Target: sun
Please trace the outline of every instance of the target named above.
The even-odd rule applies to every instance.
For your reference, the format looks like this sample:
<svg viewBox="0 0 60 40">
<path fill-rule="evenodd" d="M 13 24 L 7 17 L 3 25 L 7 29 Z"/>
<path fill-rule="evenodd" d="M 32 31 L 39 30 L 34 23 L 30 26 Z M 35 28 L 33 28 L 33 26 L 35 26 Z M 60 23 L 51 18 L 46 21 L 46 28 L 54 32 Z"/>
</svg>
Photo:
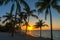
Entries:
<svg viewBox="0 0 60 40">
<path fill-rule="evenodd" d="M 33 30 L 33 27 L 32 26 L 28 26 L 28 30 Z"/>
</svg>

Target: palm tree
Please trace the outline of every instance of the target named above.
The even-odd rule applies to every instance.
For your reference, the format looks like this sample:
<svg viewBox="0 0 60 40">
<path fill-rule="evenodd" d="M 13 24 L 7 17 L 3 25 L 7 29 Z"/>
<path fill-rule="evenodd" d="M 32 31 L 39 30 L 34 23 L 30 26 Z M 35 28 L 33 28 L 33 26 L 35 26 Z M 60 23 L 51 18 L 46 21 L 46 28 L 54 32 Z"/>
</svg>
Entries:
<svg viewBox="0 0 60 40">
<path fill-rule="evenodd" d="M 25 22 L 27 17 L 24 15 L 24 12 L 21 12 L 17 15 L 20 17 L 16 19 L 18 19 L 18 22 L 20 30 L 21 30 L 21 27 L 24 22 Z M 24 21 L 23 22 L 23 20 L 24 20 Z"/>
<path fill-rule="evenodd" d="M 10 1 L 15 5 L 16 2 L 16 8 L 15 17 L 15 21 L 16 19 L 17 13 L 18 15 L 21 11 L 21 4 L 24 5 L 25 9 L 27 5 L 28 6 L 26 2 L 23 0 L 0 0 L 0 5 L 5 4 L 5 5 L 9 3 Z"/>
<path fill-rule="evenodd" d="M 24 13 L 26 12 L 20 12 L 20 14 L 18 14 L 19 18 L 18 19 L 18 23 L 20 27 L 21 30 L 21 26 L 26 26 L 26 34 L 27 32 L 27 26 L 29 26 L 28 21 L 27 23 L 27 18 L 28 16 Z"/>
<path fill-rule="evenodd" d="M 19 15 L 19 21 L 20 25 L 19 23 L 20 27 L 22 22 L 24 24 L 21 26 L 26 26 L 26 34 L 27 32 L 27 26 L 29 25 L 27 21 L 27 17 L 29 17 L 24 13 L 26 12 L 21 12 Z"/>
<path fill-rule="evenodd" d="M 0 7 L 4 2 L 4 0 L 0 0 Z"/>
<path fill-rule="evenodd" d="M 51 40 L 53 40 L 53 36 L 52 29 L 52 17 L 51 8 L 53 8 L 57 10 L 59 13 L 60 11 L 60 6 L 57 4 L 58 0 L 41 0 L 38 2 L 36 2 L 36 7 L 38 7 L 38 12 L 43 12 L 45 9 L 45 19 L 46 19 L 48 12 L 50 15 L 50 21 L 51 33 Z"/>
<path fill-rule="evenodd" d="M 30 16 L 37 18 L 39 17 L 32 13 L 37 11 L 35 10 L 31 10 L 31 9 L 28 5 L 27 3 L 27 5 L 24 9 L 25 12 L 24 12 L 27 17 L 27 21 L 26 24 L 28 22 L 29 24 L 29 20 Z M 26 25 L 26 34 L 27 32 L 27 26 L 29 25 Z"/>
<path fill-rule="evenodd" d="M 11 23 L 10 26 L 11 24 L 12 36 L 15 34 L 13 34 L 14 32 L 14 21 L 15 23 L 14 19 L 13 15 L 14 16 L 12 13 L 14 9 L 14 5 L 13 3 L 11 9 L 10 13 L 5 13 L 7 14 L 2 16 L 6 19 L 2 22 L 4 23 L 7 22 Z"/>
<path fill-rule="evenodd" d="M 19 13 L 20 13 L 21 9 L 21 4 L 24 5 L 25 9 L 27 5 L 28 6 L 26 2 L 23 0 L 0 0 L 0 5 L 5 4 L 5 5 L 9 3 L 10 1 L 15 5 L 16 2 L 16 11 L 15 16 L 16 18 L 16 14 Z"/>
<path fill-rule="evenodd" d="M 47 26 L 49 25 L 45 24 L 46 23 L 42 21 L 44 20 L 40 20 L 37 22 L 36 23 L 34 26 L 37 28 L 40 28 L 40 38 L 41 36 L 42 27 Z"/>
<path fill-rule="evenodd" d="M 25 26 L 26 26 L 26 35 L 28 31 L 27 29 L 29 28 L 27 27 L 30 26 L 26 20 L 24 24 L 22 25 Z"/>
<path fill-rule="evenodd" d="M 6 32 L 7 30 L 10 34 L 11 30 L 11 22 L 6 22 L 5 27 L 4 25 Z"/>
<path fill-rule="evenodd" d="M 35 10 L 31 10 L 25 9 L 26 12 L 25 13 L 27 17 L 28 22 L 27 20 L 28 24 L 29 22 L 30 15 L 31 16 L 37 18 L 39 17 L 35 15 L 32 13 L 36 11 Z M 26 34 L 27 32 L 27 24 L 26 26 Z"/>
<path fill-rule="evenodd" d="M 32 13 L 36 12 L 36 10 L 31 10 L 31 9 L 28 5 L 25 9 L 24 7 L 25 14 L 26 14 L 28 18 L 28 23 L 29 21 L 30 16 L 34 17 L 38 19 L 38 16 Z"/>
<path fill-rule="evenodd" d="M 9 3 L 11 1 L 14 3 L 16 3 L 16 8 L 15 19 L 15 25 L 16 23 L 16 19 L 18 14 L 20 14 L 21 10 L 21 4 L 23 4 L 25 8 L 28 6 L 26 2 L 23 0 L 1 0 L 0 3 L 1 6 L 4 2 L 5 5 Z M 24 19 L 25 19 L 25 18 L 24 17 Z M 20 24 L 20 23 L 19 22 L 19 24 Z"/>
<path fill-rule="evenodd" d="M 10 13 L 5 13 L 7 14 L 2 16 L 5 18 L 7 18 L 2 22 L 4 23 L 9 20 L 9 22 L 13 20 L 12 19 L 14 15 L 12 15 L 12 13 L 14 9 L 14 3 L 11 8 L 11 9 Z"/>
</svg>

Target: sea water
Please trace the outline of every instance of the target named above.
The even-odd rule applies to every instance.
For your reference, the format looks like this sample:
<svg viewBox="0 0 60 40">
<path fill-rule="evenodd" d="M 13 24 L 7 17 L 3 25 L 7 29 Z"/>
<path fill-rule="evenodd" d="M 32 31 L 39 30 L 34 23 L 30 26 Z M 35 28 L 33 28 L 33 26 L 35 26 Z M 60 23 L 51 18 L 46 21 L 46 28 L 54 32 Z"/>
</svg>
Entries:
<svg viewBox="0 0 60 40">
<path fill-rule="evenodd" d="M 51 31 L 49 30 L 45 30 L 41 32 L 41 36 L 47 38 L 51 38 Z M 56 40 L 60 40 L 60 30 L 54 30 L 53 33 L 53 39 Z M 28 31 L 28 35 L 29 34 L 33 36 L 38 37 L 40 36 L 40 31 L 38 30 L 30 30 L 32 31 Z"/>
</svg>

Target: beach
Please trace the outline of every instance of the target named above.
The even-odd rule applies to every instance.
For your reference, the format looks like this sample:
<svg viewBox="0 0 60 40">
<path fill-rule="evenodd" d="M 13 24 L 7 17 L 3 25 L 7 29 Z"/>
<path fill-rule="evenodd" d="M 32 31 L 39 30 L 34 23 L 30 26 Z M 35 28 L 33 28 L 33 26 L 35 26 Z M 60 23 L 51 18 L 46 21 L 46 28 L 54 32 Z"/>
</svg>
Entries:
<svg viewBox="0 0 60 40">
<path fill-rule="evenodd" d="M 35 37 L 28 35 L 23 35 L 15 34 L 12 38 L 11 33 L 5 32 L 0 32 L 0 40 L 51 40 L 48 38 L 39 37 Z"/>
</svg>

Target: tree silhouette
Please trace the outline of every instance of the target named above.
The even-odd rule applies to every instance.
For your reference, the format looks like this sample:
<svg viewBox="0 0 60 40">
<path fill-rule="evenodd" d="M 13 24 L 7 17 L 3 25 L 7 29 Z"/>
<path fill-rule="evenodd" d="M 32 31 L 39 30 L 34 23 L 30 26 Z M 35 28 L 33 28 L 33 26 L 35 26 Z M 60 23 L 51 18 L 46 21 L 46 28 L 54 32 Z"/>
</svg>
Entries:
<svg viewBox="0 0 60 40">
<path fill-rule="evenodd" d="M 40 20 L 37 22 L 36 23 L 34 26 L 37 28 L 40 28 L 40 38 L 41 36 L 42 27 L 47 26 L 49 25 L 45 24 L 46 23 L 42 21 L 44 20 Z"/>
<path fill-rule="evenodd" d="M 20 12 L 20 14 L 18 14 L 19 18 L 18 19 L 18 23 L 20 27 L 19 28 L 21 29 L 23 23 L 26 22 L 27 16 L 23 13 L 25 12 Z"/>
<path fill-rule="evenodd" d="M 43 12 L 45 9 L 45 20 L 49 12 L 50 16 L 50 21 L 51 33 L 51 40 L 53 40 L 53 36 L 52 29 L 52 15 L 51 10 L 52 8 L 58 10 L 56 11 L 60 12 L 60 6 L 57 4 L 59 0 L 38 0 L 40 1 L 36 2 L 36 7 L 38 7 L 38 12 Z"/>
<path fill-rule="evenodd" d="M 29 22 L 29 20 L 30 16 L 34 17 L 38 19 L 38 16 L 32 13 L 36 11 L 37 10 L 31 10 L 30 7 L 28 7 L 24 9 L 25 11 L 25 13 L 27 17 L 28 22 L 27 20 L 28 24 Z M 27 32 L 27 26 L 29 25 L 26 25 L 26 34 Z"/>
<path fill-rule="evenodd" d="M 7 22 L 4 27 L 6 31 L 10 33 L 11 31 L 11 27 L 12 29 L 11 24 L 11 22 Z"/>
<path fill-rule="evenodd" d="M 5 4 L 5 5 L 9 3 L 10 1 L 15 5 L 16 2 L 16 7 L 15 18 L 14 16 L 15 20 L 13 21 L 15 21 L 14 26 L 16 23 L 17 19 L 17 15 L 20 14 L 21 10 L 21 4 L 26 8 L 28 6 L 26 2 L 23 0 L 0 0 L 0 5 Z M 21 24 L 22 19 L 20 18 L 18 23 L 19 23 L 20 26 Z M 27 20 L 25 18 L 24 16 L 24 20 Z M 7 20 L 6 18 L 5 22 Z M 12 13 L 12 10 L 11 11 Z M 7 16 L 7 18 L 8 18 L 8 17 Z"/>
<path fill-rule="evenodd" d="M 13 15 L 14 16 L 12 13 L 14 9 L 14 5 L 13 3 L 11 9 L 10 13 L 5 13 L 7 14 L 2 16 L 6 19 L 2 22 L 4 23 L 8 21 L 8 22 L 12 24 L 10 24 L 11 26 L 12 37 L 14 34 L 14 21 L 15 23 L 14 19 Z"/>
</svg>

